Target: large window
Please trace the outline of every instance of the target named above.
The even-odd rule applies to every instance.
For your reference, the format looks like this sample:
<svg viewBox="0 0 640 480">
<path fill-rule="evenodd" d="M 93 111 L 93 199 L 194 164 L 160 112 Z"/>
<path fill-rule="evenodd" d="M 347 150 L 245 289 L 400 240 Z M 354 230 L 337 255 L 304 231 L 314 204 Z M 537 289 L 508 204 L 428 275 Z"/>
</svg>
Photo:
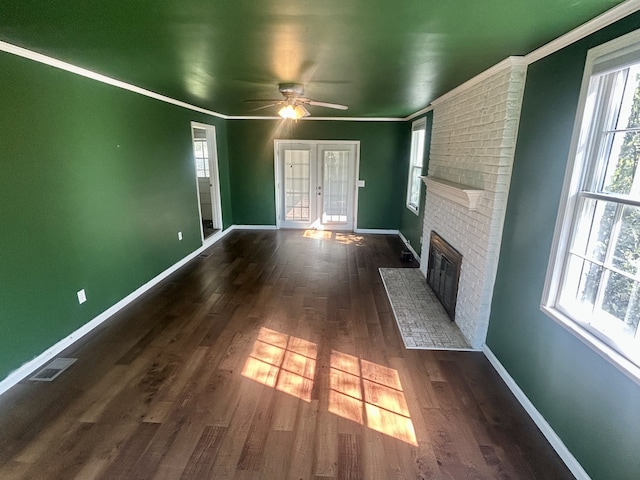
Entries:
<svg viewBox="0 0 640 480">
<path fill-rule="evenodd" d="M 588 57 L 581 99 L 580 118 L 572 147 L 572 164 L 565 183 L 566 208 L 562 212 L 556 235 L 556 255 L 550 265 L 544 309 L 563 322 L 572 322 L 575 331 L 609 357 L 636 375 L 640 364 L 640 176 L 638 165 L 640 156 L 640 42 L 640 35 L 631 35 L 592 50 Z"/>
<path fill-rule="evenodd" d="M 423 165 L 426 127 L 426 118 L 422 118 L 412 123 L 412 133 L 409 172 L 406 205 L 412 211 L 417 214 L 419 210 L 421 179 Z"/>
</svg>

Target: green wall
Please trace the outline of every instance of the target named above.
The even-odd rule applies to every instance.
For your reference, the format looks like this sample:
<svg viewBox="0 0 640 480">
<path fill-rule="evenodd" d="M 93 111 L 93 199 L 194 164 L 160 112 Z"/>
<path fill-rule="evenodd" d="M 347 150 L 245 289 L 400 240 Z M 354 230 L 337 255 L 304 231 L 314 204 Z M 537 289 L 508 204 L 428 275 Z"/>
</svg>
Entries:
<svg viewBox="0 0 640 480">
<path fill-rule="evenodd" d="M 489 347 L 593 479 L 637 480 L 640 476 L 640 455 L 637 450 L 640 439 L 640 387 L 589 347 L 541 312 L 539 308 L 563 182 L 587 49 L 640 27 L 640 14 L 634 14 L 610 27 L 529 66 L 508 206 L 487 342 Z"/>
<path fill-rule="evenodd" d="M 2 53 L 0 59 L 0 283 L 0 379 L 45 350 L 199 247 L 201 243 L 190 131 L 191 120 L 217 125 L 224 224 L 233 224 L 230 207 L 229 176 L 225 125 L 223 121 L 151 99 L 25 59 Z M 78 305 L 76 291 L 85 288 L 88 300 L 84 305 Z M 183 231 L 183 242 L 177 240 L 177 231 Z"/>
<path fill-rule="evenodd" d="M 407 240 L 418 255 L 421 255 L 422 244 L 420 243 L 423 231 L 423 226 L 426 186 L 421 182 L 420 199 L 419 203 L 420 207 L 418 216 L 406 207 L 407 181 L 410 151 L 412 122 L 406 123 L 406 136 L 404 142 L 406 146 L 405 170 L 404 173 L 405 180 L 403 196 L 403 202 L 400 217 L 400 231 Z M 433 118 L 433 111 L 429 111 L 425 116 L 427 120 L 422 175 L 427 175 L 429 159 Z M 420 118 L 418 116 L 414 121 Z"/>
<path fill-rule="evenodd" d="M 399 229 L 399 205 L 403 204 L 404 181 L 406 181 L 406 124 L 402 122 L 378 122 L 322 121 L 305 120 L 297 122 L 278 120 L 232 120 L 227 123 L 231 177 L 231 186 L 234 222 L 239 225 L 275 225 L 274 139 L 337 140 L 355 140 L 361 142 L 359 178 L 365 180 L 367 186 L 359 189 L 358 229 Z"/>
</svg>

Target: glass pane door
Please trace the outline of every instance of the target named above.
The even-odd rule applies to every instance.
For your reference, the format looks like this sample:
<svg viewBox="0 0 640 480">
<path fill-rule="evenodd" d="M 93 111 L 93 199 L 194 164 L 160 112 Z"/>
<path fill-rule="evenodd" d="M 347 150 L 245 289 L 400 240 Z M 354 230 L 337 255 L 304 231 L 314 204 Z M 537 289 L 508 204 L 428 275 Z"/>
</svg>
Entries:
<svg viewBox="0 0 640 480">
<path fill-rule="evenodd" d="M 348 229 L 353 228 L 353 201 L 355 186 L 355 147 L 351 145 L 319 145 L 319 157 L 321 161 L 319 167 L 319 176 L 322 184 L 318 187 L 319 193 L 318 198 L 320 202 L 320 222 L 325 228 Z"/>
<path fill-rule="evenodd" d="M 281 228 L 310 228 L 340 230 L 352 230 L 354 226 L 354 203 L 356 184 L 356 143 L 335 143 L 311 141 L 292 142 L 276 140 L 275 144 L 276 158 L 276 186 L 277 226 Z"/>
<path fill-rule="evenodd" d="M 348 193 L 348 152 L 342 151 L 325 151 L 323 158 L 323 175 L 322 196 L 323 200 L 322 217 L 322 223 L 330 223 L 334 222 L 343 223 L 347 221 Z"/>
<path fill-rule="evenodd" d="M 278 150 L 280 177 L 280 198 L 281 212 L 279 213 L 281 226 L 290 228 L 294 227 L 303 228 L 308 226 L 316 219 L 315 188 L 315 155 L 310 145 L 298 144 L 284 144 L 279 146 Z"/>
<path fill-rule="evenodd" d="M 310 204 L 310 152 L 305 150 L 287 150 L 285 154 L 284 189 L 285 219 L 288 221 L 302 221 L 307 222 L 311 219 L 309 210 Z"/>
</svg>

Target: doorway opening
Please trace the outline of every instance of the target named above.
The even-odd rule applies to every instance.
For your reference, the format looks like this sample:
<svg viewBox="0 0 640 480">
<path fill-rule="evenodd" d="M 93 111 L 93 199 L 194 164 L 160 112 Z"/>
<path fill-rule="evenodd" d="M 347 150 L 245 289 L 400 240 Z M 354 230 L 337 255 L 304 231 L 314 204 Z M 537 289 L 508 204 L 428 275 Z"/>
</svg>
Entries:
<svg viewBox="0 0 640 480">
<path fill-rule="evenodd" d="M 202 241 L 222 230 L 222 217 L 220 195 L 216 133 L 214 126 L 191 122 L 195 169 L 197 185 Z"/>
<path fill-rule="evenodd" d="M 340 230 L 353 231 L 357 223 L 357 182 L 359 163 L 359 142 L 349 141 L 306 141 L 274 140 L 277 228 L 296 228 L 326 230 Z"/>
</svg>

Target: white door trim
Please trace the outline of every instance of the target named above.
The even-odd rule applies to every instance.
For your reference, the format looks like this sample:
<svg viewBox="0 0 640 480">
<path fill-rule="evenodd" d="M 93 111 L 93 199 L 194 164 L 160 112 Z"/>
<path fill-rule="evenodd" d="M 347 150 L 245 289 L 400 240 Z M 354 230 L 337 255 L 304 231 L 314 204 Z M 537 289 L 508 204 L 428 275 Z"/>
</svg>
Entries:
<svg viewBox="0 0 640 480">
<path fill-rule="evenodd" d="M 216 126 L 191 121 L 192 146 L 194 141 L 193 132 L 194 128 L 202 129 L 206 131 L 209 154 L 209 170 L 211 182 L 210 184 L 211 194 L 213 228 L 221 230 L 223 229 L 219 170 L 217 148 Z M 201 239 L 204 243 L 204 234 L 202 230 L 202 213 L 200 203 L 200 193 L 196 165 L 194 160 L 194 171 L 196 178 L 196 186 L 197 200 L 200 222 Z"/>
<path fill-rule="evenodd" d="M 278 154 L 280 145 L 308 145 L 317 151 L 319 146 L 342 145 L 346 145 L 353 146 L 355 150 L 354 167 L 354 182 L 352 186 L 353 190 L 353 201 L 352 210 L 353 225 L 350 231 L 355 231 L 357 227 L 358 199 L 359 168 L 360 158 L 360 141 L 356 140 L 304 140 L 282 139 L 274 139 L 274 174 L 275 196 L 276 216 L 275 223 L 277 229 L 283 228 L 282 223 L 281 215 L 283 207 L 281 197 L 281 181 L 282 175 Z"/>
</svg>

